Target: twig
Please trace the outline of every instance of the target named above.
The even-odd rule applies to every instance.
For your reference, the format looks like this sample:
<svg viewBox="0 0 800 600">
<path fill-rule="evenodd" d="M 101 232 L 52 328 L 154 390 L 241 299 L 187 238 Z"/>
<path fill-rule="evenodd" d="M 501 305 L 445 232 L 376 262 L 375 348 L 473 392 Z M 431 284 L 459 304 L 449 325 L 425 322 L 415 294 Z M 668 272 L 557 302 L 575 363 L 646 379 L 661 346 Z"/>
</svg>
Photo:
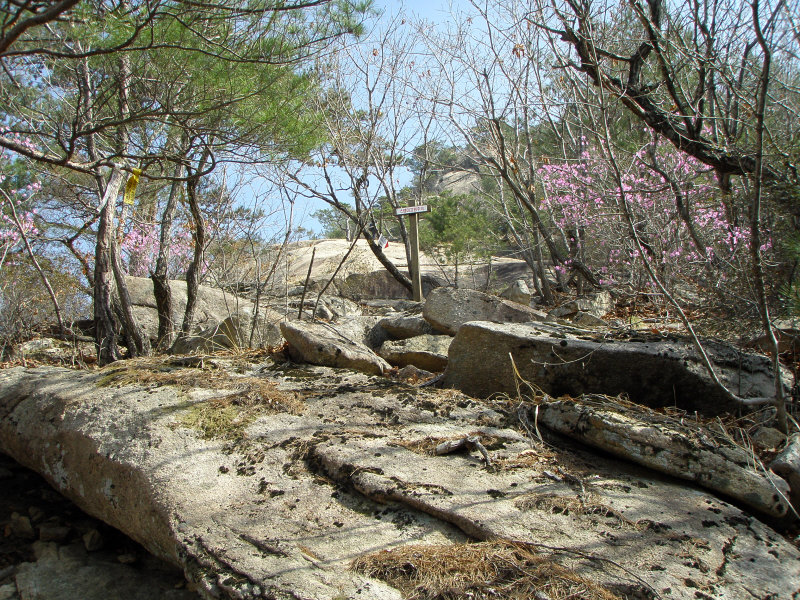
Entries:
<svg viewBox="0 0 800 600">
<path fill-rule="evenodd" d="M 302 320 L 302 313 L 306 294 L 312 270 L 316 251 L 316 245 L 312 250 L 311 260 L 310 261 L 301 297 L 300 304 L 298 311 L 298 320 Z M 312 317 L 313 320 L 313 314 Z"/>
<path fill-rule="evenodd" d="M 492 463 L 491 459 L 487 450 L 481 443 L 478 436 L 466 436 L 460 439 L 445 441 L 436 446 L 434 453 L 437 456 L 449 454 L 463 449 L 478 450 L 482 455 L 487 467 L 491 467 Z"/>
</svg>

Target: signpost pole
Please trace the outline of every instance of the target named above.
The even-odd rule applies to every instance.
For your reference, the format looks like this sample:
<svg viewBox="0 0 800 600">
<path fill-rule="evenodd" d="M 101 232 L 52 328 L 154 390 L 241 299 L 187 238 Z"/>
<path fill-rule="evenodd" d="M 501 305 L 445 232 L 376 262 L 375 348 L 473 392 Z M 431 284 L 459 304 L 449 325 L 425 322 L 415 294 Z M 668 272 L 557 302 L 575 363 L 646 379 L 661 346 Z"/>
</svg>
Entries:
<svg viewBox="0 0 800 600">
<path fill-rule="evenodd" d="M 419 213 L 414 213 L 410 215 L 409 239 L 411 254 L 410 274 L 412 283 L 412 288 L 413 300 L 419 302 L 423 301 L 419 255 L 419 240 L 418 235 Z M 416 207 L 417 203 L 415 199 L 412 205 Z"/>
<path fill-rule="evenodd" d="M 410 263 L 409 267 L 412 284 L 412 289 L 413 299 L 418 302 L 423 300 L 422 292 L 421 277 L 419 258 L 419 214 L 431 211 L 428 205 L 418 205 L 415 199 L 410 206 L 395 209 L 395 216 L 408 216 L 410 220 L 409 225 Z"/>
</svg>

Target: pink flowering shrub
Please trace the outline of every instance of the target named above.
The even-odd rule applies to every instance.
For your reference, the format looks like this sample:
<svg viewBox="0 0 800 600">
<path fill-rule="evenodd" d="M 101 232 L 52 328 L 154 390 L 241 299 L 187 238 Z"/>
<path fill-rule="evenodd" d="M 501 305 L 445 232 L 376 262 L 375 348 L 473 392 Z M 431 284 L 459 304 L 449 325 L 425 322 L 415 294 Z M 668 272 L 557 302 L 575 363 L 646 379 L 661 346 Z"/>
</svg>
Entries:
<svg viewBox="0 0 800 600">
<path fill-rule="evenodd" d="M 129 275 L 140 277 L 147 277 L 154 270 L 159 250 L 160 224 L 156 223 L 135 223 L 124 237 L 120 246 L 122 253 L 123 262 Z M 193 242 L 191 232 L 187 224 L 183 223 L 173 228 L 170 250 L 170 260 L 167 277 L 176 278 L 184 274 L 192 258 L 193 252 Z"/>
<path fill-rule="evenodd" d="M 9 158 L 4 153 L 0 153 L 0 267 L 13 255 L 18 254 L 22 248 L 23 236 L 27 237 L 29 242 L 40 233 L 39 229 L 36 224 L 37 210 L 29 208 L 31 197 L 41 189 L 41 185 L 37 181 L 20 188 L 10 188 L 6 185 L 9 179 L 3 172 Z M 0 134 L 4 133 L 0 127 Z"/>
<path fill-rule="evenodd" d="M 722 281 L 747 260 L 749 230 L 746 223 L 730 221 L 712 175 L 705 165 L 675 150 L 671 145 L 661 144 L 656 150 L 658 166 L 676 182 L 689 209 L 689 217 L 701 245 L 694 242 L 684 221 L 679 217 L 674 193 L 667 179 L 648 166 L 650 159 L 643 150 L 633 156 L 622 176 L 622 189 L 615 183 L 610 166 L 602 159 L 602 153 L 591 149 L 583 151 L 577 159 L 544 164 L 537 170 L 543 191 L 542 208 L 546 210 L 565 244 L 571 236 L 573 244 L 585 244 L 581 250 L 585 260 L 603 284 L 623 282 L 649 286 L 641 262 L 645 257 L 663 277 L 702 281 L 712 264 Z M 633 242 L 622 208 L 623 193 L 633 217 L 635 228 L 645 250 L 646 257 L 641 256 Z M 570 270 L 572 259 L 555 268 L 563 274 Z M 773 247 L 769 239 L 761 249 L 766 252 Z M 576 240 L 576 231 L 583 234 Z"/>
</svg>

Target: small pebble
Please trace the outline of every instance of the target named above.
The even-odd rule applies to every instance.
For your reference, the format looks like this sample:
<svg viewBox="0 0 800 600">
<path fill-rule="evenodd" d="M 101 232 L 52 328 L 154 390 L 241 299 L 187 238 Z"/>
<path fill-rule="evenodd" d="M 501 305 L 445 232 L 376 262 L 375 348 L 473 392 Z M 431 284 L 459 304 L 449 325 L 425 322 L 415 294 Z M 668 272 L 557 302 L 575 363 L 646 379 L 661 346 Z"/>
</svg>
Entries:
<svg viewBox="0 0 800 600">
<path fill-rule="evenodd" d="M 28 508 L 28 513 L 33 524 L 34 523 L 38 523 L 44 519 L 46 515 L 44 511 L 37 507 L 33 506 Z"/>
<path fill-rule="evenodd" d="M 36 534 L 29 518 L 16 512 L 11 515 L 10 528 L 12 534 L 20 538 L 32 540 L 36 538 Z"/>
<path fill-rule="evenodd" d="M 64 542 L 69 535 L 71 530 L 70 527 L 54 524 L 44 523 L 39 526 L 39 539 L 43 541 Z"/>
<path fill-rule="evenodd" d="M 117 556 L 117 560 L 122 564 L 127 564 L 125 565 L 133 564 L 138 560 L 134 554 L 127 553 L 125 554 L 121 554 Z"/>
<path fill-rule="evenodd" d="M 92 529 L 85 533 L 82 537 L 85 549 L 90 552 L 93 552 L 101 549 L 104 544 L 103 536 L 96 529 Z"/>
</svg>

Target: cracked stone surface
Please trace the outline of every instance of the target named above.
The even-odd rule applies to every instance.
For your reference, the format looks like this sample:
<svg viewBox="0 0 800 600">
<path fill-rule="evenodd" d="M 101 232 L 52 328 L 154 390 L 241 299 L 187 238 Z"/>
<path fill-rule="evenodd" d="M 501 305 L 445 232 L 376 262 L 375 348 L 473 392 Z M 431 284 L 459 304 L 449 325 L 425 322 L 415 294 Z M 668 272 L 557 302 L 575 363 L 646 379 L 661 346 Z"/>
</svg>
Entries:
<svg viewBox="0 0 800 600">
<path fill-rule="evenodd" d="M 160 557 L 180 566 L 206 598 L 400 599 L 399 591 L 348 569 L 353 558 L 402 545 L 500 538 L 532 542 L 567 566 L 619 592 L 637 597 L 737 599 L 755 597 L 800 598 L 800 553 L 773 529 L 739 508 L 710 493 L 561 440 L 547 445 L 531 439 L 504 406 L 468 397 L 457 391 L 420 388 L 379 377 L 322 367 L 276 367 L 270 364 L 246 366 L 244 375 L 263 377 L 302 397 L 302 410 L 257 415 L 235 439 L 208 438 L 186 424 L 185 416 L 231 391 L 151 385 L 101 386 L 104 374 L 49 368 L 0 370 L 0 451 L 44 475 L 50 483 L 88 513 L 116 527 Z M 492 459 L 488 467 L 478 451 L 435 456 L 433 450 L 439 441 L 477 435 Z"/>
</svg>

